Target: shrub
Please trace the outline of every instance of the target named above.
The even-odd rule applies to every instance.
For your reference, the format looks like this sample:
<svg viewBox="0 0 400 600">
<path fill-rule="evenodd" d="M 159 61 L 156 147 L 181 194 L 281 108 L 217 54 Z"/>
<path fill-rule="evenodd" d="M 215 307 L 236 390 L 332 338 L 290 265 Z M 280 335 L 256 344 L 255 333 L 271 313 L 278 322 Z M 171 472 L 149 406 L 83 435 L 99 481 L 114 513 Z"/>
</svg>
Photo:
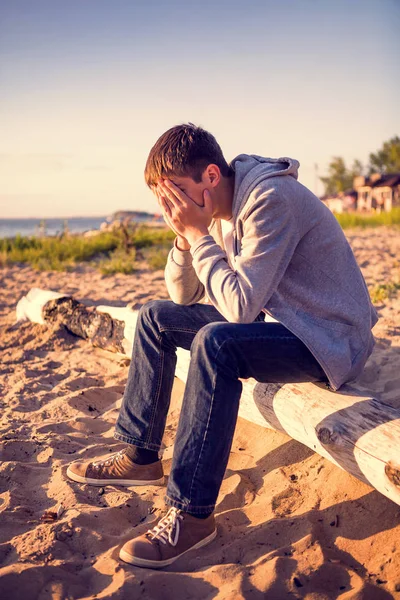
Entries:
<svg viewBox="0 0 400 600">
<path fill-rule="evenodd" d="M 99 261 L 97 265 L 101 273 L 105 275 L 111 275 L 117 273 L 132 274 L 136 269 L 136 249 L 134 248 L 127 253 L 119 249 L 118 249 L 111 253 L 109 257 Z"/>
<path fill-rule="evenodd" d="M 146 261 L 150 268 L 154 270 L 161 269 L 165 269 L 169 252 L 171 247 L 160 246 L 162 247 L 155 247 L 151 248 L 145 253 L 145 257 Z"/>
<path fill-rule="evenodd" d="M 377 214 L 366 214 L 356 212 L 352 213 L 333 213 L 343 229 L 354 227 L 375 227 L 385 225 L 387 226 L 400 225 L 400 207 L 395 207 L 390 211 Z"/>
<path fill-rule="evenodd" d="M 377 285 L 372 289 L 370 294 L 372 302 L 377 304 L 382 302 L 388 298 L 392 298 L 397 292 L 400 288 L 400 281 L 398 282 L 393 281 L 386 284 L 381 284 Z"/>
<path fill-rule="evenodd" d="M 13 238 L 0 239 L 0 266 L 15 263 L 27 263 L 39 270 L 68 270 L 78 263 L 90 261 L 97 261 L 103 271 L 108 273 L 115 272 L 131 273 L 135 268 L 133 264 L 136 258 L 136 249 L 160 245 L 170 244 L 176 235 L 170 229 L 153 227 L 142 224 L 132 229 L 127 238 L 122 231 L 105 232 L 89 237 L 82 235 L 71 235 L 60 237 L 26 237 L 18 235 Z"/>
</svg>

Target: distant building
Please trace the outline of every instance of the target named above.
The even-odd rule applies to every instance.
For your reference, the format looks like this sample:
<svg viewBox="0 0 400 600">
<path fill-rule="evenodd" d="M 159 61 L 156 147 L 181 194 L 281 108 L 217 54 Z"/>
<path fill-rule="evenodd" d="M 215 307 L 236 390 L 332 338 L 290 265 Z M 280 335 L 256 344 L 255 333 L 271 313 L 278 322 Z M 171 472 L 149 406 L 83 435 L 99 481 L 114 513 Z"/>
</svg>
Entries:
<svg viewBox="0 0 400 600">
<path fill-rule="evenodd" d="M 373 174 L 369 177 L 360 176 L 355 178 L 353 183 L 358 195 L 358 210 L 365 211 L 387 212 L 400 205 L 400 173 L 392 174 Z"/>
<path fill-rule="evenodd" d="M 400 173 L 388 174 L 383 174 L 375 173 L 368 177 L 362 176 L 354 177 L 353 184 L 354 189 L 336 194 L 323 196 L 321 199 L 332 212 L 340 213 L 347 212 L 388 212 L 396 207 L 400 207 Z"/>
<path fill-rule="evenodd" d="M 320 198 L 321 200 L 331 211 L 336 213 L 340 213 L 344 212 L 343 209 L 343 198 L 338 194 L 332 194 L 330 195 L 326 195 Z"/>
<path fill-rule="evenodd" d="M 338 213 L 349 212 L 353 212 L 357 210 L 357 191 L 352 189 L 336 194 L 323 196 L 321 199 L 327 206 L 332 212 Z"/>
</svg>

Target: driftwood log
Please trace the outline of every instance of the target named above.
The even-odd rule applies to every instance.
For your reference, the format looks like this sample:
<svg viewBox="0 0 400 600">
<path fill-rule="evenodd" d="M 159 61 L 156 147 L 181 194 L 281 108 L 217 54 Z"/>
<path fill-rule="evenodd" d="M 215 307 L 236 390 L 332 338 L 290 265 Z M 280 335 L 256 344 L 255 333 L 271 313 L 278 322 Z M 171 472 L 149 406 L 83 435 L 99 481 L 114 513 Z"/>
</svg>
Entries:
<svg viewBox="0 0 400 600">
<path fill-rule="evenodd" d="M 72 333 L 79 337 L 90 340 L 93 345 L 114 352 L 124 353 L 124 331 L 125 325 L 124 321 L 113 319 L 109 314 L 92 309 L 87 307 L 81 303 L 70 297 L 61 297 L 47 302 L 43 308 L 43 318 L 45 322 L 52 326 L 64 326 Z"/>
<path fill-rule="evenodd" d="M 345 384 L 336 392 L 323 383 L 275 384 L 260 383 L 252 379 L 242 380 L 243 387 L 239 411 L 239 416 L 261 426 L 280 431 L 299 441 L 400 505 L 400 411 L 381 401 L 368 391 L 351 384 Z M 138 312 L 125 308 L 103 306 L 92 309 L 68 297 L 59 297 L 48 300 L 45 294 L 52 294 L 44 290 L 36 290 L 29 303 L 29 296 L 24 298 L 24 317 L 39 322 L 62 324 L 73 333 L 89 340 L 95 345 L 112 351 L 131 356 Z M 190 360 L 190 351 L 178 347 L 176 376 L 186 383 Z M 41 313 L 43 321 L 36 316 Z"/>
</svg>

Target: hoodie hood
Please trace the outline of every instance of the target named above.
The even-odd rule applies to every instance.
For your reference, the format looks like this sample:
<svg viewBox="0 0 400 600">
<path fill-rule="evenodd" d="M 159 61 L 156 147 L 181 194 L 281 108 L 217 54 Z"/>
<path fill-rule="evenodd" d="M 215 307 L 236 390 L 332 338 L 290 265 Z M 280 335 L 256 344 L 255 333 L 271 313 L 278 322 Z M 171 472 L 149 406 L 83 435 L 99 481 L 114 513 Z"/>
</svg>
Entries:
<svg viewBox="0 0 400 600">
<path fill-rule="evenodd" d="M 262 180 L 278 176 L 284 176 L 288 175 L 294 177 L 297 181 L 298 175 L 299 161 L 288 157 L 270 158 L 254 155 L 240 154 L 231 161 L 230 165 L 235 173 L 234 195 L 233 199 L 232 212 L 235 219 L 246 202 L 251 192 Z"/>
</svg>

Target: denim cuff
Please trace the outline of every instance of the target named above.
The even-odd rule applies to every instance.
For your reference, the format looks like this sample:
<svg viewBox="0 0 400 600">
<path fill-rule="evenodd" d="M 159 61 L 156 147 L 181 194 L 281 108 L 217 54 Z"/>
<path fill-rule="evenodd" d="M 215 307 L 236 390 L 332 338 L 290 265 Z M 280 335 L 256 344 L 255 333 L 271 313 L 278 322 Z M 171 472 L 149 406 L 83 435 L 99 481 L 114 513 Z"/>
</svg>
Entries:
<svg viewBox="0 0 400 600">
<path fill-rule="evenodd" d="M 113 435 L 114 439 L 142 448 L 155 451 L 160 451 L 161 446 L 152 443 L 148 443 L 141 441 L 143 440 L 138 440 L 132 437 L 121 434 L 115 431 Z"/>
<path fill-rule="evenodd" d="M 164 499 L 165 503 L 169 506 L 172 506 L 182 510 L 185 512 L 189 512 L 195 514 L 207 514 L 213 512 L 215 508 L 215 504 L 206 506 L 195 506 L 189 503 L 184 503 L 178 500 L 174 499 L 165 494 Z"/>
</svg>

